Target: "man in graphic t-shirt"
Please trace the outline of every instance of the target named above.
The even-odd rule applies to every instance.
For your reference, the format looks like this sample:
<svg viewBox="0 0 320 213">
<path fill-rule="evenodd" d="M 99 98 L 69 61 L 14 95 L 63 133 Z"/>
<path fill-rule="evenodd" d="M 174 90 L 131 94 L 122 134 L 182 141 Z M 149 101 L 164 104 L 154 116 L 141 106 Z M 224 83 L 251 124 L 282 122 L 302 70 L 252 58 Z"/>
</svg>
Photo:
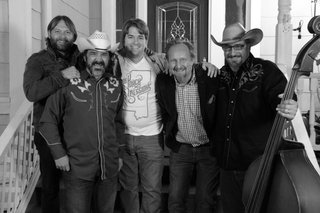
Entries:
<svg viewBox="0 0 320 213">
<path fill-rule="evenodd" d="M 122 148 L 123 152 L 123 166 L 120 173 L 120 181 L 122 188 L 120 195 L 126 213 L 130 212 L 134 213 L 143 212 L 156 213 L 160 212 L 161 206 L 161 186 L 163 163 L 163 146 L 162 125 L 160 112 L 155 95 L 155 81 L 157 74 L 165 70 L 165 58 L 163 54 L 146 53 L 149 30 L 145 22 L 139 19 L 130 19 L 124 24 L 123 29 L 122 41 L 123 47 L 118 53 L 119 68 L 115 74 L 121 77 L 123 82 L 125 94 L 125 98 L 123 106 L 123 117 L 125 125 L 125 134 Z M 142 192 L 142 197 L 141 206 L 139 203 L 139 185 L 141 186 Z"/>
<path fill-rule="evenodd" d="M 129 19 L 124 25 L 122 29 L 122 41 L 123 47 L 118 53 L 118 58 L 119 65 L 113 73 L 117 76 L 121 76 L 124 86 L 125 95 L 123 107 L 123 118 L 126 126 L 124 139 L 122 147 L 123 165 L 120 174 L 120 181 L 122 188 L 120 195 L 126 213 L 137 213 L 142 212 L 155 213 L 159 213 L 161 209 L 161 195 L 163 162 L 163 148 L 162 121 L 159 106 L 156 99 L 155 90 L 155 79 L 158 74 L 167 70 L 167 63 L 164 54 L 154 53 L 147 48 L 147 44 L 149 35 L 149 30 L 145 22 L 140 19 Z M 201 65 L 208 70 L 208 75 L 212 76 L 217 74 L 217 68 L 213 65 L 206 62 Z M 139 200 L 139 186 L 140 184 L 142 195 L 141 206 Z"/>
<path fill-rule="evenodd" d="M 126 94 L 126 101 L 123 114 L 124 116 L 125 122 L 127 125 L 127 133 L 134 135 L 156 135 L 160 133 L 162 127 L 159 121 L 158 105 L 157 105 L 155 97 L 154 84 L 155 79 L 157 74 L 153 70 L 153 69 L 148 62 L 144 56 L 139 62 L 135 64 L 131 59 L 127 58 L 124 59 L 124 63 L 122 69 L 122 74 L 123 82 Z"/>
</svg>

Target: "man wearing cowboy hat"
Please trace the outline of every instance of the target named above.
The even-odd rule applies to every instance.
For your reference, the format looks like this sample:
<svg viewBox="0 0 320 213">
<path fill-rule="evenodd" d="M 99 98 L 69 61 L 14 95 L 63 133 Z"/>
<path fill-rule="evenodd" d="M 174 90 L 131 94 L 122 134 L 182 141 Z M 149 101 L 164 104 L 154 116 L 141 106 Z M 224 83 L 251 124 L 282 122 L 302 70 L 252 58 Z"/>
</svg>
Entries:
<svg viewBox="0 0 320 213">
<path fill-rule="evenodd" d="M 107 70 L 110 69 L 110 56 L 117 47 L 117 45 L 111 45 L 109 38 L 104 32 L 96 31 L 87 38 L 80 38 L 78 41 L 78 47 L 83 56 L 85 67 L 80 73 L 80 78 L 72 78 L 68 86 L 59 90 L 54 94 L 49 97 L 40 122 L 40 133 L 45 139 L 51 151 L 58 169 L 62 170 L 62 177 L 65 187 L 65 212 L 86 213 L 91 212 L 91 207 L 97 212 L 113 212 L 117 188 L 117 180 L 120 162 L 119 161 L 119 143 L 124 129 L 122 125 L 120 109 L 121 109 L 123 100 L 123 93 L 121 80 L 111 75 Z M 90 201 L 94 201 L 93 205 Z"/>
<path fill-rule="evenodd" d="M 219 43 L 212 35 L 211 37 L 214 43 L 223 49 L 226 63 L 221 69 L 216 106 L 216 121 L 214 135 L 214 139 L 216 147 L 218 162 L 221 168 L 220 179 L 220 186 L 223 211 L 227 213 L 239 213 L 244 212 L 244 206 L 242 202 L 242 187 L 245 173 L 249 165 L 259 156 L 263 153 L 276 113 L 290 120 L 294 118 L 297 110 L 297 103 L 293 100 L 285 100 L 281 105 L 279 95 L 283 93 L 287 82 L 285 76 L 273 62 L 254 57 L 250 52 L 250 48 L 260 42 L 263 37 L 263 32 L 259 29 L 253 29 L 248 31 L 239 23 L 235 23 L 226 27 L 223 32 L 223 40 Z"/>
</svg>

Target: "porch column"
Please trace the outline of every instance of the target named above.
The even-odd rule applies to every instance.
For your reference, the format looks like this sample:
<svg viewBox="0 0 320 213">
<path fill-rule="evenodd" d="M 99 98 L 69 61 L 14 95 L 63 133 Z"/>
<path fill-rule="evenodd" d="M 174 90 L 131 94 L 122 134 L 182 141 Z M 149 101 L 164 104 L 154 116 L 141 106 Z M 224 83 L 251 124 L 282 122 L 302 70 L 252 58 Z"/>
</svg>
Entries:
<svg viewBox="0 0 320 213">
<path fill-rule="evenodd" d="M 291 59 L 292 55 L 292 34 L 291 13 L 290 15 L 291 7 L 291 0 L 278 0 L 278 11 L 279 9 L 278 18 L 278 22 L 276 26 L 276 46 L 275 61 L 276 63 L 282 71 L 283 72 L 288 76 L 292 75 L 291 74 L 292 63 Z"/>
<path fill-rule="evenodd" d="M 147 23 L 148 15 L 148 0 L 136 0 L 136 17 L 139 18 Z"/>
<path fill-rule="evenodd" d="M 106 0 L 108 1 L 101 0 L 101 12 L 102 10 L 101 17 L 102 32 L 106 32 L 110 39 L 111 43 L 115 43 L 116 41 L 116 0 Z"/>
</svg>

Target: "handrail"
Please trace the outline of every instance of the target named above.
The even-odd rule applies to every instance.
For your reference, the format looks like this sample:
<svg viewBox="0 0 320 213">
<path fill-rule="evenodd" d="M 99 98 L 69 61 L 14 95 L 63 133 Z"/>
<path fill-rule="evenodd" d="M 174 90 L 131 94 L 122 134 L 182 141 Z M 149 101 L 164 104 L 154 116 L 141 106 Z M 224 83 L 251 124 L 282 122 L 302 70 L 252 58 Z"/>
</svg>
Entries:
<svg viewBox="0 0 320 213">
<path fill-rule="evenodd" d="M 16 131 L 21 124 L 22 121 L 27 117 L 29 112 L 32 111 L 32 103 L 25 100 L 18 110 L 16 114 L 10 121 L 10 122 L 0 137 L 0 156 L 2 156 L 2 155 L 10 145 L 10 139 L 13 138 L 13 137 L 16 132 Z"/>
<path fill-rule="evenodd" d="M 40 175 L 39 166 L 39 158 L 35 147 L 33 143 L 33 136 L 34 132 L 32 124 L 32 118 L 33 112 L 32 103 L 25 100 L 9 123 L 8 125 L 0 137 L 0 213 L 7 212 L 25 212 L 26 208 L 28 204 L 37 182 Z"/>
</svg>

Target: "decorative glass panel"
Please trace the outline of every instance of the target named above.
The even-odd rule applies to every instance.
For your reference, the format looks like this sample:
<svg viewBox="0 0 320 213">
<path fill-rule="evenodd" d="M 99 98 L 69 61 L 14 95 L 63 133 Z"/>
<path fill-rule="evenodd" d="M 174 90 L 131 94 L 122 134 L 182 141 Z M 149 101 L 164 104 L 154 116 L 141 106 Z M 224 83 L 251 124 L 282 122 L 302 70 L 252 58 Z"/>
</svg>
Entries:
<svg viewBox="0 0 320 213">
<path fill-rule="evenodd" d="M 177 38 L 184 39 L 190 41 L 194 45 L 196 57 L 197 57 L 197 34 L 198 22 L 197 24 L 198 16 L 198 7 L 194 4 L 183 2 L 174 2 L 165 4 L 157 6 L 156 12 L 157 34 L 156 39 L 157 43 L 156 46 L 158 52 L 164 52 L 165 50 L 166 43 L 171 40 Z"/>
</svg>

